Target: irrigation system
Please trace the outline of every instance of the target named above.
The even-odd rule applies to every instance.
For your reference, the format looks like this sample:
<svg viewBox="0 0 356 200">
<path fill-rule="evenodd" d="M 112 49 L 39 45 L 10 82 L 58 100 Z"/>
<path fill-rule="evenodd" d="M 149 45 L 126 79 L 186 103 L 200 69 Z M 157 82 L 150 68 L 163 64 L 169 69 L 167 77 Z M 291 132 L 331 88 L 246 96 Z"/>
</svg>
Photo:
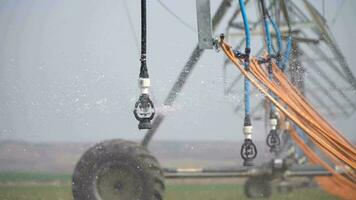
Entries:
<svg viewBox="0 0 356 200">
<path fill-rule="evenodd" d="M 73 176 L 73 194 L 75 199 L 105 200 L 118 199 L 136 199 L 159 200 L 164 199 L 164 179 L 205 178 L 247 178 L 244 191 L 247 197 L 252 198 L 269 197 L 272 192 L 272 181 L 277 182 L 278 192 L 290 192 L 293 188 L 293 183 L 289 180 L 294 177 L 328 177 L 317 182 L 325 189 L 336 196 L 347 199 L 355 195 L 356 187 L 355 179 L 356 151 L 353 145 L 325 120 L 323 116 L 348 117 L 356 111 L 356 81 L 340 48 L 337 44 L 325 18 L 308 0 L 299 1 L 285 0 L 222 0 L 214 15 L 211 15 L 210 0 L 196 0 L 198 42 L 170 90 L 164 102 L 164 106 L 172 106 L 188 80 L 204 51 L 214 49 L 220 52 L 224 60 L 222 64 L 224 87 L 224 95 L 229 96 L 243 94 L 243 101 L 234 106 L 233 112 L 245 119 L 239 131 L 244 138 L 240 155 L 243 160 L 242 166 L 206 168 L 169 168 L 161 167 L 158 160 L 148 150 L 149 144 L 165 119 L 164 114 L 155 112 L 154 102 L 150 98 L 150 81 L 148 72 L 146 47 L 147 35 L 147 15 L 146 0 L 141 0 L 141 51 L 139 73 L 140 94 L 134 108 L 134 115 L 138 122 L 138 129 L 148 129 L 140 144 L 133 142 L 119 139 L 101 142 L 89 149 L 77 163 Z M 257 119 L 264 119 L 267 146 L 273 156 L 271 160 L 261 165 L 256 165 L 253 160 L 259 155 L 254 140 L 253 125 Z M 187 24 L 161 1 L 157 1 L 181 23 Z M 318 149 L 328 156 L 328 161 L 323 160 L 314 152 Z M 215 33 L 215 29 L 224 22 L 225 33 Z M 250 45 L 252 40 L 260 42 L 258 47 Z M 257 92 L 264 94 L 257 98 L 251 98 Z M 332 188 L 336 185 L 343 185 L 336 191 Z"/>
</svg>

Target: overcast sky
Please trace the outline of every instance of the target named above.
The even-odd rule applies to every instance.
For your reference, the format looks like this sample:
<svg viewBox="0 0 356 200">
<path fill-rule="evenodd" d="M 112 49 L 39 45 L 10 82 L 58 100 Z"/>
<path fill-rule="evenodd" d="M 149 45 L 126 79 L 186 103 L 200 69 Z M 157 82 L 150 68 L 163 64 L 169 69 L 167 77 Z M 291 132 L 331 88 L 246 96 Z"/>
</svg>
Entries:
<svg viewBox="0 0 356 200">
<path fill-rule="evenodd" d="M 139 93 L 137 82 L 139 70 L 139 53 L 133 32 L 130 28 L 124 0 L 69 0 L 65 1 L 55 0 L 1 0 L 0 6 L 0 140 L 13 139 L 37 141 L 97 141 L 110 138 L 140 139 L 144 133 L 137 130 L 137 122 L 133 116 L 132 110 Z M 242 127 L 243 116 L 234 114 L 232 110 L 234 105 L 231 99 L 224 97 L 223 90 L 222 69 L 223 55 L 214 51 L 205 52 L 185 87 L 172 108 L 165 110 L 160 106 L 197 42 L 197 35 L 170 15 L 154 0 L 148 0 L 148 64 L 155 104 L 160 111 L 167 112 L 167 117 L 154 139 L 183 140 L 243 140 Z M 335 23 L 331 23 L 336 11 L 342 0 L 326 0 L 326 19 L 331 20 L 329 24 L 354 74 L 356 74 L 356 59 L 355 55 L 356 43 L 355 1 L 347 0 L 342 7 Z M 195 0 L 161 0 L 192 26 L 196 27 Z M 349 137 L 356 139 L 355 130 L 356 113 L 348 119 L 332 119 L 332 123 Z M 127 0 L 128 9 L 132 19 L 137 39 L 140 31 L 140 1 Z M 261 127 L 257 127 L 253 137 L 263 141 L 266 134 Z M 212 10 L 215 11 L 220 1 L 212 0 Z M 225 31 L 225 25 L 221 24 L 218 33 Z M 232 6 L 237 6 L 237 0 Z"/>
</svg>

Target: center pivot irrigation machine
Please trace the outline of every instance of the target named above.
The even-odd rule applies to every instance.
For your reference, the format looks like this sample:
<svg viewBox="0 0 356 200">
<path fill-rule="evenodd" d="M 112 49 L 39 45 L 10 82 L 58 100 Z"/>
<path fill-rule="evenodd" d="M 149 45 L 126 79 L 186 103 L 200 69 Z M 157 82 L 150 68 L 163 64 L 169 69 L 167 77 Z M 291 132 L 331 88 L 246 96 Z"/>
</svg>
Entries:
<svg viewBox="0 0 356 200">
<path fill-rule="evenodd" d="M 182 89 L 205 49 L 215 49 L 223 53 L 226 59 L 223 65 L 225 89 L 226 96 L 244 93 L 243 101 L 233 110 L 238 114 L 240 109 L 244 107 L 244 122 L 242 126 L 242 132 L 245 138 L 241 148 L 242 165 L 229 168 L 211 168 L 193 169 L 161 168 L 157 160 L 147 149 L 148 144 L 164 120 L 163 114 L 156 112 L 149 92 L 150 82 L 146 59 L 146 0 L 141 0 L 141 64 L 139 76 L 140 95 L 134 109 L 134 116 L 139 121 L 138 129 L 149 129 L 140 144 L 120 139 L 105 141 L 98 144 L 86 151 L 77 164 L 73 176 L 73 197 L 78 200 L 112 200 L 116 199 L 133 200 L 164 200 L 165 179 L 194 178 L 231 178 L 246 177 L 245 194 L 249 198 L 270 197 L 272 190 L 271 181 L 276 182 L 278 191 L 289 191 L 294 187 L 289 180 L 292 177 L 314 177 L 318 184 L 327 191 L 342 198 L 351 199 L 356 197 L 356 148 L 325 120 L 321 115 L 348 117 L 353 114 L 356 108 L 356 81 L 322 14 L 307 0 L 296 1 L 288 0 L 223 0 L 212 19 L 210 12 L 210 0 L 196 0 L 198 35 L 199 41 L 164 102 L 164 106 L 171 106 Z M 267 135 L 266 142 L 274 158 L 262 165 L 255 165 L 253 161 L 258 154 L 252 135 L 252 124 L 263 113 Z M 217 38 L 213 38 L 213 32 L 234 6 L 235 8 L 227 22 L 226 31 Z M 321 159 L 317 151 L 323 152 L 325 158 Z M 258 41 L 258 45 L 251 45 L 251 41 Z M 234 44 L 234 48 L 227 43 L 228 40 Z M 256 97 L 256 91 L 264 94 Z"/>
</svg>

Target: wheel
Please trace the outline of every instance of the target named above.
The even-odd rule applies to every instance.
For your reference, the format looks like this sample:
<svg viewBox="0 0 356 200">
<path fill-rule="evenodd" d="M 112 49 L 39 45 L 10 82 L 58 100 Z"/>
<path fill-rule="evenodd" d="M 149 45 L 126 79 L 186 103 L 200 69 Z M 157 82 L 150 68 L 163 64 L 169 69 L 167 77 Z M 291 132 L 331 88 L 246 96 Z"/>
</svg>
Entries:
<svg viewBox="0 0 356 200">
<path fill-rule="evenodd" d="M 76 165 L 73 175 L 72 190 L 74 199 L 77 200 L 162 200 L 165 187 L 163 174 L 160 168 L 158 161 L 145 149 L 136 143 L 117 139 L 102 142 L 87 150 Z"/>
<path fill-rule="evenodd" d="M 261 177 L 253 177 L 251 178 L 250 178 L 246 181 L 244 189 L 245 195 L 249 198 L 268 198 L 270 197 L 272 192 L 272 188 L 270 182 L 267 178 Z"/>
</svg>

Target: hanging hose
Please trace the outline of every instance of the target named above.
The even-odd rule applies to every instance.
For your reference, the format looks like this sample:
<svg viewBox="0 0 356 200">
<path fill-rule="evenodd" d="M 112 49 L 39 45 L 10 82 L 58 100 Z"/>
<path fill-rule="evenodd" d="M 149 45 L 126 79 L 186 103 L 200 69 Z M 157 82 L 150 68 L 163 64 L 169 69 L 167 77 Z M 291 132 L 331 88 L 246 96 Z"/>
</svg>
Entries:
<svg viewBox="0 0 356 200">
<path fill-rule="evenodd" d="M 146 60 L 147 42 L 147 30 L 146 11 L 146 0 L 141 0 L 141 59 L 140 57 L 141 64 L 139 77 L 142 78 L 149 78 L 149 77 Z"/>
<path fill-rule="evenodd" d="M 275 22 L 269 14 L 268 10 L 265 10 L 266 13 L 268 18 L 271 23 L 274 30 L 276 34 L 277 42 L 277 52 L 275 52 L 275 55 L 277 60 L 277 64 L 279 63 L 281 58 L 282 44 L 282 37 L 281 32 L 279 28 Z"/>
<path fill-rule="evenodd" d="M 271 35 L 269 27 L 269 24 L 267 18 L 267 11 L 266 9 L 264 0 L 260 0 L 262 12 L 263 23 L 265 32 L 267 51 L 269 55 L 272 55 L 273 49 L 272 44 Z"/>
<path fill-rule="evenodd" d="M 284 71 L 285 71 L 286 67 L 287 66 L 289 62 L 290 56 L 292 49 L 292 37 L 293 36 L 289 35 L 287 41 L 286 49 L 284 54 L 282 62 L 280 66 L 281 66 L 281 70 Z"/>
<path fill-rule="evenodd" d="M 268 69 L 269 79 L 273 79 L 271 60 L 272 57 L 277 57 L 277 63 L 280 57 L 281 46 L 281 35 L 278 27 L 277 26 L 270 17 L 266 8 L 264 0 L 260 0 L 261 5 L 263 22 L 264 26 L 266 43 L 269 61 L 268 64 Z M 278 124 L 278 117 L 277 117 L 274 105 L 272 104 L 270 108 L 270 121 L 271 129 L 266 139 L 267 146 L 271 147 L 270 148 L 270 152 L 274 152 L 276 153 L 279 151 L 280 141 L 280 140 L 277 128 Z M 267 17 L 272 24 L 276 32 L 278 44 L 278 49 L 277 56 L 273 55 L 273 49 L 272 44 L 271 35 L 268 22 Z"/>
<path fill-rule="evenodd" d="M 255 145 L 252 141 L 252 137 L 253 127 L 251 122 L 250 111 L 250 101 L 251 89 L 250 82 L 246 77 L 244 80 L 244 94 L 245 114 L 243 131 L 245 138 L 243 145 L 242 145 L 240 154 L 244 161 L 243 166 L 253 166 L 253 160 L 257 155 L 257 149 Z M 244 25 L 246 40 L 245 52 L 243 55 L 240 53 L 235 51 L 236 56 L 244 58 L 244 69 L 248 71 L 249 69 L 250 51 L 251 53 L 250 44 L 250 30 L 247 16 L 245 7 L 244 0 L 239 0 L 239 3 Z"/>
<path fill-rule="evenodd" d="M 288 13 L 287 6 L 285 0 L 281 0 L 280 3 L 280 7 L 284 16 L 285 20 L 287 24 L 288 30 L 288 34 L 287 43 L 283 58 L 282 62 L 280 64 L 281 70 L 284 72 L 288 64 L 292 48 L 292 30 Z M 305 162 L 306 160 L 305 154 L 299 149 L 301 148 L 297 148 L 296 153 L 296 159 L 298 163 Z M 295 127 L 296 132 L 303 138 L 305 143 L 309 142 L 305 134 L 299 127 Z"/>
<path fill-rule="evenodd" d="M 153 119 L 155 112 L 154 105 L 149 96 L 149 92 L 150 82 L 147 66 L 146 57 L 146 48 L 147 33 L 146 10 L 146 0 L 141 0 L 141 54 L 140 61 L 141 63 L 139 77 L 139 86 L 141 90 L 141 94 L 138 100 L 135 104 L 134 114 L 135 118 L 139 121 L 138 128 L 141 129 L 150 129 L 151 125 L 150 121 Z"/>
<path fill-rule="evenodd" d="M 261 63 L 265 62 L 269 62 L 270 58 L 275 58 L 277 62 L 276 62 L 279 67 L 284 71 L 289 60 L 292 45 L 291 28 L 289 20 L 289 17 L 286 9 L 285 2 L 282 0 L 281 3 L 282 10 L 285 16 L 287 22 L 288 30 L 288 37 L 286 46 L 285 51 L 283 57 L 282 56 L 282 50 L 283 52 L 282 44 L 283 46 L 282 38 L 282 34 L 278 26 L 275 21 L 270 15 L 268 9 L 266 8 L 263 0 L 261 0 L 262 13 L 264 22 L 264 28 L 266 36 L 266 43 L 268 51 L 268 59 L 261 62 Z M 273 43 L 271 37 L 271 35 L 268 22 L 270 22 L 273 28 L 276 35 L 277 43 L 277 51 L 274 51 Z M 271 53 L 273 52 L 274 54 Z"/>
<path fill-rule="evenodd" d="M 290 23 L 290 21 L 286 4 L 285 0 L 281 0 L 280 2 L 280 6 L 286 22 L 288 27 L 288 36 L 287 43 L 285 51 L 283 58 L 283 62 L 282 60 L 281 67 L 282 71 L 286 71 L 285 70 L 289 61 L 290 56 L 292 48 L 292 29 Z"/>
</svg>

